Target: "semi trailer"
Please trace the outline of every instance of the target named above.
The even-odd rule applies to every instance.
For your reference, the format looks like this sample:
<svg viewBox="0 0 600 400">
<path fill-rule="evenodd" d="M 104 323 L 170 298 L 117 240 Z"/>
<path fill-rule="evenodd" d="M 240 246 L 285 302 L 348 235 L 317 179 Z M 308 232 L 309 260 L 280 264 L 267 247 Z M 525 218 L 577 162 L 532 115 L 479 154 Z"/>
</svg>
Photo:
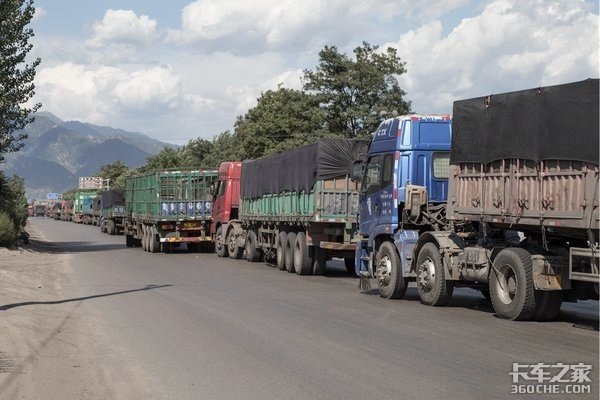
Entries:
<svg viewBox="0 0 600 400">
<path fill-rule="evenodd" d="M 124 189 L 110 189 L 101 193 L 100 206 L 100 219 L 99 224 L 101 232 L 111 235 L 117 235 L 122 233 L 124 228 L 125 206 L 125 193 Z"/>
<path fill-rule="evenodd" d="M 599 226 L 598 199 L 599 182 L 598 153 L 598 79 L 488 96 L 454 102 L 452 136 L 448 129 L 437 138 L 446 145 L 451 143 L 450 152 L 443 153 L 418 143 L 431 118 L 412 116 L 395 118 L 384 122 L 375 134 L 364 163 L 355 165 L 354 176 L 361 181 L 360 231 L 362 235 L 355 258 L 357 274 L 366 279 L 375 277 L 382 298 L 403 298 L 409 282 L 415 282 L 421 302 L 428 305 L 441 306 L 449 302 L 455 287 L 464 286 L 476 288 L 491 300 L 498 317 L 515 320 L 548 320 L 557 316 L 562 302 L 598 298 L 599 262 L 598 230 Z"/>
<path fill-rule="evenodd" d="M 209 188 L 218 175 L 217 171 L 193 170 L 160 170 L 151 173 L 127 178 L 125 192 L 125 208 L 124 231 L 127 247 L 141 246 L 144 251 L 155 253 L 160 251 L 170 253 L 174 247 L 185 243 L 190 251 L 197 252 L 201 251 L 212 252 L 213 248 L 210 233 L 212 203 Z"/>
<path fill-rule="evenodd" d="M 73 216 L 72 221 L 76 223 L 81 223 L 90 225 L 93 221 L 92 206 L 93 208 L 93 201 L 97 194 L 97 190 L 81 189 L 76 191 L 74 195 L 73 206 Z"/>
<path fill-rule="evenodd" d="M 238 259 L 243 257 L 252 262 L 263 260 L 274 263 L 279 269 L 300 275 L 323 274 L 327 260 L 335 257 L 344 259 L 348 270 L 354 273 L 354 256 L 356 245 L 358 202 L 358 187 L 350 178 L 353 161 L 367 150 L 368 141 L 326 138 L 309 145 L 256 160 L 222 163 L 219 169 L 219 180 L 213 187 L 214 200 L 212 229 L 218 256 Z"/>
</svg>

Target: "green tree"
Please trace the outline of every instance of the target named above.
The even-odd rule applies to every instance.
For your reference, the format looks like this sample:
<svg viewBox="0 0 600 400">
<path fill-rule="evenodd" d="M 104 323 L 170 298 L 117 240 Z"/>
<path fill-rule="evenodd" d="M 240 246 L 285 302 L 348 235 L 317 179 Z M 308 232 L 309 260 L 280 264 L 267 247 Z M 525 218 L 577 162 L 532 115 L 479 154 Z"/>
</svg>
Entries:
<svg viewBox="0 0 600 400">
<path fill-rule="evenodd" d="M 377 127 L 380 122 L 380 111 L 390 112 L 394 110 L 403 115 L 410 111 L 410 103 L 404 100 L 405 93 L 400 87 L 396 77 L 406 72 L 405 63 L 401 61 L 396 49 L 390 47 L 384 52 L 379 52 L 377 47 L 364 41 L 362 45 L 354 49 L 355 60 L 339 52 L 336 46 L 326 46 L 319 54 L 319 63 L 314 71 L 308 69 L 304 71 L 304 89 L 317 95 L 326 113 L 327 128 L 330 132 L 342 134 L 348 137 L 368 137 Z"/>
<path fill-rule="evenodd" d="M 197 138 L 189 141 L 182 149 L 182 160 L 183 166 L 194 168 L 199 168 L 207 166 L 208 159 L 213 149 L 213 143 L 208 140 Z"/>
<path fill-rule="evenodd" d="M 221 133 L 214 138 L 212 144 L 212 150 L 205 159 L 206 166 L 212 168 L 216 168 L 224 161 L 231 161 L 240 160 L 244 158 L 241 150 L 240 143 L 232 133 L 228 130 Z"/>
<path fill-rule="evenodd" d="M 28 42 L 34 35 L 32 29 L 25 27 L 30 23 L 35 11 L 32 0 L 0 0 L 0 155 L 1 162 L 5 153 L 17 151 L 23 146 L 22 141 L 26 138 L 26 134 L 20 133 L 14 135 L 34 119 L 30 116 L 42 105 L 38 103 L 29 108 L 23 105 L 34 96 L 35 92 L 34 80 L 36 68 L 42 61 L 38 58 L 27 64 L 26 57 L 33 45 Z"/>
<path fill-rule="evenodd" d="M 169 148 L 171 147 L 164 147 L 158 154 L 148 157 L 145 165 L 139 168 L 137 172 L 143 173 L 150 172 L 155 170 L 173 168 L 179 168 L 183 167 L 183 151 L 179 149 Z"/>
<path fill-rule="evenodd" d="M 239 117 L 236 123 L 234 136 L 239 142 L 241 152 L 244 158 L 252 159 L 261 157 L 313 142 L 318 138 L 328 134 L 324 128 L 325 122 L 325 115 L 319 104 L 319 100 L 317 96 L 296 90 L 279 87 L 277 90 L 270 90 L 261 94 L 257 101 L 257 105 L 249 110 L 244 117 Z"/>
<path fill-rule="evenodd" d="M 6 214 L 10 219 L 16 232 L 19 232 L 26 223 L 28 205 L 25 193 L 25 187 L 23 179 L 15 175 L 11 178 L 8 178 L 0 171 L 0 211 Z"/>
<path fill-rule="evenodd" d="M 121 179 L 125 173 L 129 171 L 127 164 L 120 160 L 112 163 L 105 164 L 101 166 L 99 171 L 95 174 L 105 179 L 109 179 L 109 184 L 111 188 L 124 188 L 124 179 Z"/>
</svg>

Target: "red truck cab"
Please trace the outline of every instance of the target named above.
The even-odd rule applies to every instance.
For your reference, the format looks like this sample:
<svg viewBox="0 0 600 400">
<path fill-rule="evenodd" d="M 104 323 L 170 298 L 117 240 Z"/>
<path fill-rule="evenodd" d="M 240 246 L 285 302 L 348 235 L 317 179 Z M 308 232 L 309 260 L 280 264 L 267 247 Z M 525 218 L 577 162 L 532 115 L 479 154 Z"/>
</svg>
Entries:
<svg viewBox="0 0 600 400">
<path fill-rule="evenodd" d="M 221 228 L 223 224 L 227 224 L 232 220 L 237 219 L 240 199 L 240 185 L 241 169 L 242 163 L 238 161 L 232 162 L 222 162 L 219 168 L 219 177 L 213 190 L 213 204 L 211 232 L 218 248 L 218 239 L 224 240 L 216 236 L 217 232 L 226 232 L 226 227 Z"/>
</svg>

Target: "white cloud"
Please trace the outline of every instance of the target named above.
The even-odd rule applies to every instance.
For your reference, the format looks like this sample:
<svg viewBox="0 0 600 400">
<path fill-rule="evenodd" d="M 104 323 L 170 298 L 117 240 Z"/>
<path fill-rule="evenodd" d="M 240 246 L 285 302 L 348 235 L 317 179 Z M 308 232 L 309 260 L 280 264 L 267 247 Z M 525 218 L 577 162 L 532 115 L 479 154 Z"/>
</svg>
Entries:
<svg viewBox="0 0 600 400">
<path fill-rule="evenodd" d="M 33 18 L 32 17 L 32 22 L 36 22 L 42 19 L 47 13 L 45 9 L 41 7 L 37 6 L 36 8 L 35 6 L 35 12 Z"/>
<path fill-rule="evenodd" d="M 136 13 L 130 10 L 118 10 L 108 9 L 105 14 L 102 20 L 94 23 L 93 27 L 94 35 L 87 43 L 91 47 L 100 47 L 112 44 L 127 44 L 140 45 L 149 44 L 158 37 L 157 25 L 157 21 L 152 19 L 145 15 L 136 16 Z"/>
<path fill-rule="evenodd" d="M 583 0 L 523 1 L 496 0 L 487 4 L 479 16 L 462 20 L 448 35 L 444 36 L 441 21 L 433 21 L 402 35 L 398 41 L 385 45 L 398 48 L 401 56 L 407 63 L 408 73 L 400 77 L 401 86 L 408 92 L 408 98 L 413 100 L 413 109 L 419 112 L 450 112 L 453 100 L 544 85 L 556 84 L 598 76 L 598 16 L 590 11 L 589 6 Z"/>
<path fill-rule="evenodd" d="M 366 35 L 381 28 L 380 22 L 388 23 L 398 16 L 420 18 L 440 14 L 465 5 L 470 0 L 428 0 L 421 2 L 406 0 L 374 0 L 367 2 L 363 0 L 306 0 L 302 2 L 291 0 L 195 0 L 183 9 L 181 29 L 169 31 L 168 39 L 171 43 L 194 44 L 202 51 L 229 51 L 237 53 L 259 53 L 265 50 L 319 49 L 325 44 L 334 44 L 341 46 L 363 40 Z"/>
</svg>

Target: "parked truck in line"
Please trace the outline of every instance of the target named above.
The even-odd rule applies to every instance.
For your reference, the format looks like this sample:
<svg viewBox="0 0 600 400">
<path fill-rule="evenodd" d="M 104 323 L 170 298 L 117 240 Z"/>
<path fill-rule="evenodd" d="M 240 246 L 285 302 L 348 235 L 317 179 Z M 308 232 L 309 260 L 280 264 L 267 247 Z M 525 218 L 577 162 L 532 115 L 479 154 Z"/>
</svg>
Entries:
<svg viewBox="0 0 600 400">
<path fill-rule="evenodd" d="M 74 193 L 73 208 L 73 217 L 72 221 L 76 223 L 81 223 L 91 225 L 93 221 L 92 206 L 93 208 L 93 201 L 97 194 L 97 190 L 93 189 L 80 189 Z"/>
<path fill-rule="evenodd" d="M 356 272 L 364 278 L 376 278 L 382 298 L 403 298 L 409 281 L 415 281 L 421 302 L 428 305 L 441 306 L 448 303 L 456 286 L 474 287 L 490 298 L 498 317 L 515 320 L 549 320 L 558 314 L 562 301 L 576 301 L 580 299 L 598 299 L 599 263 L 598 229 L 599 225 L 598 198 L 599 183 L 598 152 L 598 79 L 495 95 L 454 102 L 450 153 L 439 154 L 438 149 L 420 145 L 419 140 L 437 118 L 410 116 L 385 121 L 375 134 L 361 174 L 356 167 L 354 176 L 362 181 L 360 222 L 361 240 L 356 255 Z M 437 135 L 441 148 L 450 144 L 450 132 L 446 127 L 444 135 Z"/>
<path fill-rule="evenodd" d="M 214 198 L 212 230 L 218 256 L 238 259 L 243 257 L 252 262 L 263 260 L 274 263 L 279 269 L 300 275 L 323 274 L 327 260 L 333 257 L 344 258 L 348 269 L 354 274 L 354 256 L 356 245 L 358 202 L 358 187 L 350 178 L 353 162 L 362 153 L 366 151 L 368 142 L 363 140 L 333 139 L 327 138 L 312 144 L 257 160 L 222 163 L 219 169 L 219 179 L 213 190 Z"/>
<path fill-rule="evenodd" d="M 47 205 L 38 203 L 34 205 L 34 216 L 37 217 L 41 217 L 45 216 L 46 210 L 46 206 Z"/>
<path fill-rule="evenodd" d="M 110 189 L 101 193 L 100 206 L 100 219 L 99 224 L 101 232 L 111 235 L 121 234 L 124 228 L 125 206 L 125 193 L 124 189 Z"/>
<path fill-rule="evenodd" d="M 73 221 L 73 207 L 74 201 L 72 200 L 63 200 L 61 203 L 61 207 L 60 220 L 63 221 Z"/>
<path fill-rule="evenodd" d="M 155 253 L 161 251 L 167 253 L 171 252 L 173 247 L 185 243 L 190 251 L 197 252 L 202 251 L 213 252 L 213 245 L 210 233 L 212 205 L 209 187 L 218 177 L 217 171 L 194 170 L 160 170 L 146 174 L 127 178 L 125 192 L 125 212 L 124 231 L 127 247 L 141 246 L 144 251 Z"/>
</svg>

